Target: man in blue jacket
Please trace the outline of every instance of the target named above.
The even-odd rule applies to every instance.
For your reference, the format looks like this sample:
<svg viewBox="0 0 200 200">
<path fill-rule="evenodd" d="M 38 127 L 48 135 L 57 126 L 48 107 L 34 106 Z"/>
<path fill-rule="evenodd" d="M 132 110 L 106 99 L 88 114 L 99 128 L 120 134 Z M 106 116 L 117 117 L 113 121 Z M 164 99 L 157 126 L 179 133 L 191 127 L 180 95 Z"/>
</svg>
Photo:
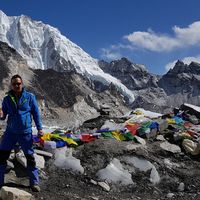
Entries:
<svg viewBox="0 0 200 200">
<path fill-rule="evenodd" d="M 38 131 L 38 136 L 43 135 L 42 126 L 40 115 L 37 103 L 35 96 L 31 93 L 26 91 L 23 87 L 23 83 L 22 78 L 18 75 L 14 75 L 11 79 L 11 89 L 4 98 L 2 104 L 2 110 L 0 110 L 0 119 L 3 120 L 7 119 L 7 126 L 1 141 L 0 144 L 0 187 L 2 187 L 4 183 L 4 176 L 6 168 L 7 159 L 8 159 L 11 151 L 14 147 L 17 142 L 23 151 L 27 160 L 27 169 L 30 180 L 30 186 L 34 192 L 40 192 L 38 170 L 36 167 L 35 159 L 33 155 L 34 153 L 32 146 L 33 142 L 32 133 L 32 116 Z"/>
</svg>

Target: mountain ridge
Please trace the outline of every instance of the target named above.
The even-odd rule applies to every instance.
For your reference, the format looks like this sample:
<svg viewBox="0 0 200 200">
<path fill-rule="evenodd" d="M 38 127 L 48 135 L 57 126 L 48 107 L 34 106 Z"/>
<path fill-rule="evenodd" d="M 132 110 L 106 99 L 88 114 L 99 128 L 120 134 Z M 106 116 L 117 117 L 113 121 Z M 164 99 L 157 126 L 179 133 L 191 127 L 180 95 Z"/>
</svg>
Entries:
<svg viewBox="0 0 200 200">
<path fill-rule="evenodd" d="M 0 41 L 6 42 L 10 46 L 16 49 L 22 57 L 26 59 L 29 66 L 34 69 L 46 69 L 51 68 L 57 71 L 63 72 L 64 71 L 75 71 L 80 74 L 86 77 L 92 81 L 96 81 L 100 82 L 104 85 L 108 86 L 111 82 L 116 85 L 123 95 L 128 97 L 129 101 L 132 102 L 134 101 L 134 96 L 132 92 L 124 85 L 117 79 L 109 74 L 105 73 L 99 66 L 97 60 L 93 58 L 79 47 L 79 46 L 72 42 L 64 36 L 55 28 L 45 24 L 33 20 L 23 15 L 18 17 L 7 17 L 1 10 L 0 19 L 0 31 Z"/>
<path fill-rule="evenodd" d="M 1 102 L 6 93 L 10 88 L 10 79 L 15 74 L 21 74 L 25 87 L 36 95 L 40 107 L 43 120 L 46 124 L 53 124 L 70 127 L 77 127 L 82 124 L 86 120 L 100 115 L 99 111 L 104 104 L 110 107 L 110 114 L 115 116 L 122 115 L 128 110 L 124 103 L 123 97 L 120 94 L 115 87 L 111 87 L 106 88 L 102 91 L 96 92 L 92 86 L 92 83 L 82 76 L 74 72 L 58 72 L 52 69 L 43 70 L 30 68 L 27 63 L 16 50 L 8 46 L 6 43 L 0 42 L 0 73 L 0 94 Z"/>
</svg>

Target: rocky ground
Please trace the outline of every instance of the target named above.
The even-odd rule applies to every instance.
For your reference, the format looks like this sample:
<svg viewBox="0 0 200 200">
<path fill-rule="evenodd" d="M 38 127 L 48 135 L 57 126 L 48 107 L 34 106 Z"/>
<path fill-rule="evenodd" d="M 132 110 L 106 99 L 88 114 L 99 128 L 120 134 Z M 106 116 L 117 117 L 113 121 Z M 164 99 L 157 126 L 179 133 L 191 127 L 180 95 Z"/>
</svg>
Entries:
<svg viewBox="0 0 200 200">
<path fill-rule="evenodd" d="M 41 193 L 34 193 L 27 187 L 27 180 L 23 181 L 23 176 L 24 170 L 16 164 L 17 172 L 21 168 L 21 172 L 18 179 L 21 180 L 19 184 L 10 185 L 27 191 L 33 194 L 35 199 L 57 200 L 66 199 L 91 199 L 95 200 L 118 199 L 124 200 L 135 199 L 146 199 L 200 199 L 200 191 L 199 187 L 200 183 L 200 179 L 199 158 L 187 155 L 183 152 L 179 153 L 174 153 L 163 150 L 160 146 L 161 141 L 148 141 L 146 147 L 142 145 L 136 149 L 127 147 L 131 145 L 136 145 L 131 142 L 125 142 L 107 139 L 98 139 L 98 140 L 79 146 L 73 151 L 73 155 L 77 158 L 81 160 L 81 163 L 85 170 L 84 174 L 78 174 L 69 170 L 60 169 L 55 167 L 52 159 L 47 161 L 45 171 L 46 175 L 43 175 L 41 179 Z M 146 172 L 142 172 L 138 170 L 132 171 L 132 179 L 135 184 L 127 185 L 122 185 L 119 183 L 107 183 L 110 188 L 108 191 L 97 184 L 98 180 L 96 174 L 97 170 L 103 168 L 114 158 L 120 159 L 125 156 L 135 156 L 139 158 L 143 158 L 154 164 L 161 178 L 159 183 L 155 184 L 151 183 L 149 178 L 150 174 L 150 170 Z M 167 158 L 170 162 L 166 163 L 165 159 Z"/>
<path fill-rule="evenodd" d="M 123 142 L 112 140 L 103 140 L 99 139 L 99 140 L 86 144 L 77 148 L 74 155 L 81 160 L 81 163 L 85 170 L 83 175 L 72 173 L 71 171 L 56 169 L 50 161 L 46 170 L 48 178 L 47 180 L 42 180 L 41 184 L 42 192 L 34 195 L 36 199 L 92 199 L 96 200 L 107 199 L 119 199 L 123 200 L 134 199 L 182 199 L 200 199 L 200 191 L 199 187 L 200 183 L 200 179 L 199 158 L 192 158 L 184 153 L 180 153 L 176 154 L 168 152 L 160 148 L 159 145 L 160 141 L 156 141 L 148 142 L 147 148 L 141 147 L 136 151 L 132 150 L 127 150 L 126 146 L 132 143 L 128 142 Z M 139 171 L 139 170 L 132 173 L 132 179 L 134 184 L 126 186 L 118 184 L 108 183 L 110 187 L 110 191 L 106 191 L 98 185 L 95 185 L 91 180 L 98 180 L 95 174 L 98 169 L 104 168 L 112 158 L 119 158 L 126 155 L 141 157 L 146 159 L 155 165 L 161 179 L 159 183 L 154 185 L 149 180 L 150 171 L 144 172 Z M 164 162 L 165 157 L 170 160 L 171 165 Z"/>
</svg>

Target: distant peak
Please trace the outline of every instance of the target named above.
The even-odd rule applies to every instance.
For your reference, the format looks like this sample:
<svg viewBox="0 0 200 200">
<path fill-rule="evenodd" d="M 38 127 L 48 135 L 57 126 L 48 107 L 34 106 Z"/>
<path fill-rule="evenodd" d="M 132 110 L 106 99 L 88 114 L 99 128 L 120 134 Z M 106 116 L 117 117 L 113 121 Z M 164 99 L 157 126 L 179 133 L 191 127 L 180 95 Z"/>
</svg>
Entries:
<svg viewBox="0 0 200 200">
<path fill-rule="evenodd" d="M 122 61 L 131 62 L 127 59 L 129 58 L 123 57 L 121 59 Z"/>
<path fill-rule="evenodd" d="M 188 65 L 191 67 L 200 67 L 200 63 L 198 63 L 193 61 Z"/>
<path fill-rule="evenodd" d="M 1 9 L 0 11 L 0 18 L 2 19 L 7 18 L 7 16 Z"/>
<path fill-rule="evenodd" d="M 173 68 L 169 70 L 170 71 L 166 74 L 176 74 L 185 73 L 196 74 L 200 74 L 200 63 L 194 62 L 192 61 L 189 65 L 184 63 L 183 61 L 178 60 Z"/>
<path fill-rule="evenodd" d="M 120 63 L 121 64 L 125 64 L 127 66 L 128 65 L 132 65 L 132 62 L 127 59 L 126 57 L 122 57 L 121 59 L 111 61 L 110 64 L 113 65 Z"/>
<path fill-rule="evenodd" d="M 179 60 L 175 63 L 175 66 L 181 66 L 185 65 L 183 61 Z"/>
<path fill-rule="evenodd" d="M 0 11 L 0 15 L 6 15 L 1 9 Z"/>
</svg>

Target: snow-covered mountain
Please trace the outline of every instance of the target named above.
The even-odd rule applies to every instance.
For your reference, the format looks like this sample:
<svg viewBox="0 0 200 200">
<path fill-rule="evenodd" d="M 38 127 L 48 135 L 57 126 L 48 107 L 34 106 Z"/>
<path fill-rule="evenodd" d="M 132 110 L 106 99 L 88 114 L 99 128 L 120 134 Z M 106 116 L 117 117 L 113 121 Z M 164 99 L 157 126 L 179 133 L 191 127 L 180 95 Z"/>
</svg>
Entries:
<svg viewBox="0 0 200 200">
<path fill-rule="evenodd" d="M 5 94 L 10 88 L 10 79 L 15 74 L 20 74 L 23 79 L 24 85 L 27 89 L 35 94 L 41 109 L 41 114 L 45 123 L 56 125 L 60 125 L 70 127 L 75 127 L 80 125 L 86 120 L 99 116 L 99 115 L 103 108 L 109 108 L 111 116 L 120 116 L 125 114 L 129 110 L 125 104 L 121 94 L 116 89 L 116 87 L 111 84 L 108 88 L 101 92 L 96 91 L 91 88 L 89 80 L 75 72 L 60 72 L 50 69 L 45 70 L 37 69 L 33 69 L 28 66 L 26 61 L 16 50 L 12 48 L 6 43 L 0 41 L 0 104 Z"/>
<path fill-rule="evenodd" d="M 84 76 L 92 81 L 100 82 L 104 85 L 114 84 L 118 89 L 124 96 L 128 97 L 129 102 L 134 102 L 134 93 L 130 90 L 116 78 L 104 72 L 99 66 L 97 60 L 93 58 L 79 47 L 64 36 L 55 28 L 49 25 L 45 24 L 40 21 L 35 21 L 24 15 L 11 17 L 0 11 L 0 41 L 6 42 L 10 46 L 17 50 L 20 55 L 27 60 L 29 66 L 34 69 L 47 69 L 51 68 L 59 72 L 67 71 L 69 72 L 73 71 L 80 74 Z"/>
</svg>

